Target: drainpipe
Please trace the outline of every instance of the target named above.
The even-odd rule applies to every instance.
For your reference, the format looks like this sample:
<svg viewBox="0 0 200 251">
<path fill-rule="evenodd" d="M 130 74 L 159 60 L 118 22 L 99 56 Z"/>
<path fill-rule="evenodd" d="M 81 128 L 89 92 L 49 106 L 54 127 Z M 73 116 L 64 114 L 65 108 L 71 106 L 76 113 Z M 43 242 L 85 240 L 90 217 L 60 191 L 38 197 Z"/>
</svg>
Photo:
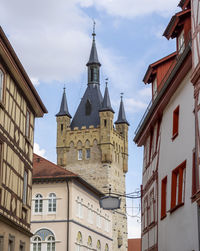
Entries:
<svg viewBox="0 0 200 251">
<path fill-rule="evenodd" d="M 67 197 L 68 195 L 67 204 L 67 251 L 69 251 L 69 185 L 68 180 L 66 180 L 67 186 Z"/>
</svg>

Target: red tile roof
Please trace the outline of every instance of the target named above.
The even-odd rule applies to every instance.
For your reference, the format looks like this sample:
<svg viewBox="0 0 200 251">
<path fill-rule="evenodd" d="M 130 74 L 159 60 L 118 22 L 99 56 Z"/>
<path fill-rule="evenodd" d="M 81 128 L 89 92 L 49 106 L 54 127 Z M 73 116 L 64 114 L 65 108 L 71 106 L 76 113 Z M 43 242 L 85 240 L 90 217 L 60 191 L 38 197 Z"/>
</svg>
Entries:
<svg viewBox="0 0 200 251">
<path fill-rule="evenodd" d="M 128 239 L 128 251 L 141 251 L 141 238 L 137 238 L 135 239 Z"/>
<path fill-rule="evenodd" d="M 78 175 L 71 172 L 55 164 L 40 156 L 36 154 L 34 154 L 33 157 L 33 180 L 36 179 L 44 179 L 63 178 L 74 177 L 78 177 Z"/>
</svg>

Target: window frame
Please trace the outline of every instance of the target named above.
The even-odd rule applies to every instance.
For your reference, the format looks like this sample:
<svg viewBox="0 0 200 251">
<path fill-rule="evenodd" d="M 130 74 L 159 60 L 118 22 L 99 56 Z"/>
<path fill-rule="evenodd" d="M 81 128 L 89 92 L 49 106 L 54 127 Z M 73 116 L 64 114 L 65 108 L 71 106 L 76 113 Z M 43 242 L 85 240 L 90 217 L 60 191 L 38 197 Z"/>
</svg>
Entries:
<svg viewBox="0 0 200 251">
<path fill-rule="evenodd" d="M 85 155 L 85 156 L 88 161 L 91 157 L 91 152 L 90 148 L 86 148 Z M 88 155 L 88 153 L 89 153 L 89 154 Z"/>
<path fill-rule="evenodd" d="M 173 112 L 173 119 L 172 134 L 172 140 L 173 140 L 178 136 L 179 132 L 179 120 L 180 110 L 180 106 L 178 105 Z"/>
<path fill-rule="evenodd" d="M 50 193 L 48 196 L 48 214 L 56 214 L 57 208 L 57 198 L 56 194 L 54 193 Z M 53 196 L 51 195 L 55 195 L 56 196 Z"/>
<path fill-rule="evenodd" d="M 26 169 L 24 169 L 23 185 L 23 190 L 22 199 L 23 205 L 27 205 L 27 201 L 28 189 L 28 170 Z"/>
<path fill-rule="evenodd" d="M 3 78 L 2 83 L 2 87 L 0 90 L 0 105 L 4 107 L 5 103 L 5 96 L 6 82 L 6 73 L 4 69 L 0 63 L 0 72 L 2 72 Z M 2 93 L 1 90 L 2 89 Z"/>
<path fill-rule="evenodd" d="M 170 211 L 171 213 L 177 209 L 178 208 L 184 205 L 185 195 L 185 190 L 186 172 L 186 160 L 183 162 L 177 167 L 173 170 L 172 170 L 171 189 L 171 207 Z"/>
<path fill-rule="evenodd" d="M 34 235 L 33 242 L 33 251 L 41 251 L 42 249 L 42 240 L 40 236 L 36 235 L 35 237 Z M 34 247 L 35 246 L 37 247 Z"/>
<path fill-rule="evenodd" d="M 161 184 L 161 213 L 160 211 L 161 216 L 160 218 L 161 220 L 165 218 L 167 215 L 167 176 L 166 176 L 162 179 Z"/>
<path fill-rule="evenodd" d="M 35 195 L 35 201 L 34 210 L 34 214 L 42 214 L 43 212 L 43 196 L 39 193 Z M 41 196 L 42 197 L 37 197 L 37 196 Z M 37 205 L 36 207 L 36 203 L 38 203 Z M 36 208 L 37 206 L 37 210 L 36 212 Z M 40 210 L 41 207 L 41 212 Z"/>
<path fill-rule="evenodd" d="M 83 160 L 83 150 L 82 149 L 78 149 L 78 160 Z"/>
</svg>

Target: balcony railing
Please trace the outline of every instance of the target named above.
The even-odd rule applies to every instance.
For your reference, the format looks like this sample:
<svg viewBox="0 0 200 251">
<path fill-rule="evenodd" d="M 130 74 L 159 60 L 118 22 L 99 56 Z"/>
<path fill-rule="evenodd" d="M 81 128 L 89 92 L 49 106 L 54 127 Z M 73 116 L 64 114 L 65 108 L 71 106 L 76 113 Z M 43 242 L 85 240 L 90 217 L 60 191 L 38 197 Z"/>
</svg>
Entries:
<svg viewBox="0 0 200 251">
<path fill-rule="evenodd" d="M 155 101 L 160 98 L 158 95 L 165 86 L 166 81 L 167 81 L 171 74 L 173 70 L 178 63 L 185 55 L 184 52 L 189 49 L 187 48 L 190 47 L 191 49 L 191 34 L 189 31 L 187 38 L 180 48 L 179 49 L 179 50 L 176 57 L 175 58 L 170 67 L 163 78 L 157 89 L 157 90 L 152 97 L 151 101 L 150 102 L 147 107 L 147 108 L 140 121 L 138 126 L 137 127 L 135 131 L 135 135 L 137 135 L 138 132 L 146 117 Z"/>
</svg>

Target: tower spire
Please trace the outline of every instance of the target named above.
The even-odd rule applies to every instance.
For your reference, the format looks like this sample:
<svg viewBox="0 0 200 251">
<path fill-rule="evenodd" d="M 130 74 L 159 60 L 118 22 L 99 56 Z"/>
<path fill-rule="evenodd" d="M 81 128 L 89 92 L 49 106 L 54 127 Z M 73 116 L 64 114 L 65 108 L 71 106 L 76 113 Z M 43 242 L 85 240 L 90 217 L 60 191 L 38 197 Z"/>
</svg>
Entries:
<svg viewBox="0 0 200 251">
<path fill-rule="evenodd" d="M 67 116 L 71 118 L 72 118 L 69 112 L 67 102 L 65 90 L 66 88 L 64 85 L 63 92 L 62 100 L 61 102 L 60 109 L 59 113 L 56 114 L 56 117 L 61 116 Z"/>
<path fill-rule="evenodd" d="M 126 118 L 124 106 L 123 101 L 123 97 L 124 93 L 119 93 L 121 94 L 120 98 L 121 98 L 119 111 L 118 116 L 118 118 L 116 122 L 115 123 L 115 124 L 119 124 L 126 123 L 128 126 L 129 124 Z"/>
<path fill-rule="evenodd" d="M 112 109 L 109 95 L 108 86 L 107 88 L 108 82 L 108 78 L 105 79 L 106 81 L 105 85 L 106 84 L 104 95 L 104 98 L 102 103 L 102 107 L 101 107 L 100 111 L 110 111 L 114 113 L 114 110 Z"/>
</svg>

